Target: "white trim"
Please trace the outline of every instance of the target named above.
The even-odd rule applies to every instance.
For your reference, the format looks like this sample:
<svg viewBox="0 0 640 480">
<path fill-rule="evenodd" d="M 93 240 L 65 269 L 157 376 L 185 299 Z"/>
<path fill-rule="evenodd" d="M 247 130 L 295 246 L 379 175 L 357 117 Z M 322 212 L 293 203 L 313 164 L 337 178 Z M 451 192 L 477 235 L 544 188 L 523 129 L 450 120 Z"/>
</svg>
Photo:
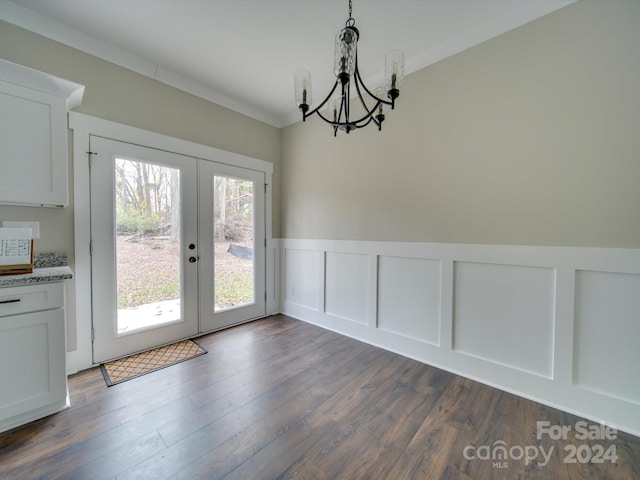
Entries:
<svg viewBox="0 0 640 480">
<path fill-rule="evenodd" d="M 273 216 L 273 211 L 272 207 L 273 203 L 273 174 L 270 172 L 265 172 L 266 191 L 265 206 L 265 218 L 266 228 L 265 233 L 267 242 L 265 256 L 266 254 L 266 286 L 267 292 L 266 311 L 267 315 L 273 315 L 281 312 L 280 271 L 280 243 L 279 239 L 274 239 L 272 226 Z"/>
<path fill-rule="evenodd" d="M 426 51 L 408 58 L 405 67 L 407 72 L 411 73 L 422 69 L 430 65 L 517 28 L 539 18 L 576 2 L 578 0 L 566 0 L 553 2 L 539 1 L 519 2 L 515 8 L 510 8 L 499 14 L 489 18 L 474 26 Z"/>
<path fill-rule="evenodd" d="M 201 98 L 273 126 L 280 128 L 284 126 L 279 117 L 234 98 L 225 95 L 206 86 L 193 81 L 177 73 L 161 67 L 148 60 L 100 40 L 15 4 L 2 0 L 0 4 L 0 18 L 10 23 L 86 53 L 115 64 L 142 75 Z"/>
<path fill-rule="evenodd" d="M 75 112 L 69 112 L 69 127 L 74 130 L 83 130 L 90 134 L 116 140 L 164 150 L 170 152 L 239 167 L 267 173 L 273 173 L 273 163 L 231 152 L 146 130 Z"/>
<path fill-rule="evenodd" d="M 640 249 L 517 246 L 294 239 L 281 239 L 282 313 L 521 396 L 598 422 L 603 421 L 635 435 L 640 434 L 640 383 L 635 369 L 640 360 L 640 350 L 630 347 L 640 331 L 637 321 L 639 300 L 633 293 L 640 282 Z M 440 261 L 439 345 L 418 339 L 428 323 L 431 334 L 437 335 L 435 307 L 428 319 L 421 319 L 416 305 L 422 305 L 422 298 L 408 304 L 397 303 L 397 315 L 401 316 L 402 333 L 380 328 L 372 311 L 384 292 L 381 288 L 381 269 L 369 268 L 368 275 L 354 269 L 344 273 L 368 286 L 369 318 L 343 318 L 325 311 L 323 298 L 332 278 L 326 274 L 326 254 L 369 255 L 369 265 L 374 265 L 381 256 L 420 261 L 426 259 Z M 358 300 L 347 295 L 338 300 L 349 304 L 337 309 L 343 312 L 363 312 L 363 305 L 354 305 Z M 591 282 L 579 292 L 576 271 Z M 393 278 L 413 287 L 415 279 Z M 318 261 L 319 278 L 308 267 Z M 388 302 L 397 300 L 392 296 L 383 298 Z M 578 355 L 580 346 L 589 350 Z M 403 291 L 401 285 L 390 293 Z M 622 344 L 626 347 L 616 350 L 615 346 Z M 603 328 L 602 321 L 613 328 Z M 384 320 L 393 323 L 393 317 Z"/>
<path fill-rule="evenodd" d="M 70 81 L 62 78 L 2 59 L 0 59 L 0 79 L 22 87 L 25 87 L 59 97 L 65 98 L 65 106 L 67 110 L 81 106 L 85 86 Z"/>
<path fill-rule="evenodd" d="M 155 70 L 155 65 L 148 61 L 116 47 L 107 44 L 89 35 L 83 33 L 30 10 L 4 0 L 0 4 L 0 16 L 5 21 L 63 44 L 111 62 L 145 76 L 153 78 Z"/>
<path fill-rule="evenodd" d="M 165 68 L 158 67 L 155 74 L 155 80 L 206 100 L 280 129 L 285 126 L 278 116 L 236 99 L 229 97 L 203 85 Z"/>
<path fill-rule="evenodd" d="M 150 147 L 170 152 L 248 169 L 264 172 L 267 179 L 271 179 L 273 164 L 269 162 L 172 137 L 75 112 L 69 112 L 69 128 L 73 130 L 74 194 L 74 222 L 75 266 L 77 341 L 77 349 L 67 353 L 67 372 L 71 374 L 92 367 L 91 334 L 91 275 L 89 247 L 90 237 L 90 203 L 88 151 L 89 153 L 89 136 L 93 135 Z M 276 294 L 277 286 L 270 280 L 278 277 L 274 271 L 276 254 L 273 250 L 267 261 L 267 293 L 272 299 L 267 306 L 267 313 L 276 313 L 279 309 Z M 279 243 L 271 238 L 271 196 L 268 188 L 267 193 L 267 245 L 274 249 Z"/>
<path fill-rule="evenodd" d="M 93 366 L 92 359 L 91 326 L 91 273 L 90 244 L 90 180 L 88 159 L 90 130 L 88 127 L 82 128 L 81 122 L 76 122 L 75 126 L 69 126 L 74 130 L 73 139 L 73 154 L 74 170 L 73 174 L 74 196 L 74 251 L 75 261 L 73 282 L 75 283 L 76 295 L 75 311 L 76 325 L 76 349 L 67 353 L 67 373 L 72 374 Z"/>
</svg>

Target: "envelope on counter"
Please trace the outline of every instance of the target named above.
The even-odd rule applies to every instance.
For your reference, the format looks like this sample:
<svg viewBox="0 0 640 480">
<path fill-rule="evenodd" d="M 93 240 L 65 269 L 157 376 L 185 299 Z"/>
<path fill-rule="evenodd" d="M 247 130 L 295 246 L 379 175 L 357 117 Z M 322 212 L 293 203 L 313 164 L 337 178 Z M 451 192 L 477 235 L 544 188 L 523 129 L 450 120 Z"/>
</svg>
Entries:
<svg viewBox="0 0 640 480">
<path fill-rule="evenodd" d="M 32 232 L 31 228 L 3 228 L 0 228 L 0 274 L 11 274 L 32 273 L 33 269 L 33 247 Z"/>
</svg>

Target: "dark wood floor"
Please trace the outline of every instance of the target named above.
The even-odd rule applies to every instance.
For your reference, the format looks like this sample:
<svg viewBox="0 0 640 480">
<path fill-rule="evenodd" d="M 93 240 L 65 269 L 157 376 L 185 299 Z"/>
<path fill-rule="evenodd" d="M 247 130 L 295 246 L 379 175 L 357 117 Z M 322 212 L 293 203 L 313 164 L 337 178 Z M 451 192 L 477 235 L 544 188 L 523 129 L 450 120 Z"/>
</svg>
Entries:
<svg viewBox="0 0 640 480">
<path fill-rule="evenodd" d="M 0 435 L 0 478 L 25 479 L 233 479 L 521 479 L 640 479 L 640 439 L 623 433 L 609 441 L 578 441 L 570 434 L 568 440 L 536 439 L 536 421 L 575 426 L 579 418 L 281 315 L 199 338 L 209 354 L 107 389 L 98 368 L 70 377 L 72 407 L 60 413 Z M 580 451 L 581 459 L 599 451 L 595 444 L 615 448 L 618 463 L 564 463 L 572 448 Z M 489 449 L 501 445 L 509 449 L 507 460 L 483 460 Z M 527 450 L 532 457 L 535 449 L 539 457 L 531 462 L 516 458 Z M 551 458 L 546 465 L 540 448 Z"/>
</svg>

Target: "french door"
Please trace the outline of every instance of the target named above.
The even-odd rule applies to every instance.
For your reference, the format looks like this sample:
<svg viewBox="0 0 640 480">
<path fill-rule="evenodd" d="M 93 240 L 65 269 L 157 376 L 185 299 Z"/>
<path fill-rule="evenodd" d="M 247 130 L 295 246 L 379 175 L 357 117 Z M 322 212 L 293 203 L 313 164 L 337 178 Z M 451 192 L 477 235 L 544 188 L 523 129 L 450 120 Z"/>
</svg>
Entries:
<svg viewBox="0 0 640 480">
<path fill-rule="evenodd" d="M 93 362 L 98 363 L 246 321 L 265 315 L 264 174 L 133 144 L 91 136 L 91 205 Z"/>
<path fill-rule="evenodd" d="M 213 331 L 266 315 L 265 260 L 265 173 L 212 162 L 200 161 L 198 171 L 200 206 L 199 214 L 200 248 L 200 322 L 202 331 Z"/>
<path fill-rule="evenodd" d="M 94 363 L 123 356 L 198 334 L 197 259 L 197 193 L 195 187 L 198 169 L 196 159 L 117 141 L 91 136 L 91 214 L 93 345 Z"/>
</svg>

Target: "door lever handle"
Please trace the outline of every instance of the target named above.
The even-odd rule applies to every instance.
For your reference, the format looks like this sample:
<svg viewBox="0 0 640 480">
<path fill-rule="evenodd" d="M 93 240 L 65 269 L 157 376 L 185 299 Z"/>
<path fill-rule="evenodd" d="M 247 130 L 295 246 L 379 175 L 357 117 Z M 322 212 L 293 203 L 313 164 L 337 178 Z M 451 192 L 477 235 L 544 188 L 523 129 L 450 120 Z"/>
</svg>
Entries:
<svg viewBox="0 0 640 480">
<path fill-rule="evenodd" d="M 0 304 L 2 304 L 17 303 L 21 301 L 21 299 L 9 299 L 11 300 L 6 300 L 0 301 Z"/>
</svg>

